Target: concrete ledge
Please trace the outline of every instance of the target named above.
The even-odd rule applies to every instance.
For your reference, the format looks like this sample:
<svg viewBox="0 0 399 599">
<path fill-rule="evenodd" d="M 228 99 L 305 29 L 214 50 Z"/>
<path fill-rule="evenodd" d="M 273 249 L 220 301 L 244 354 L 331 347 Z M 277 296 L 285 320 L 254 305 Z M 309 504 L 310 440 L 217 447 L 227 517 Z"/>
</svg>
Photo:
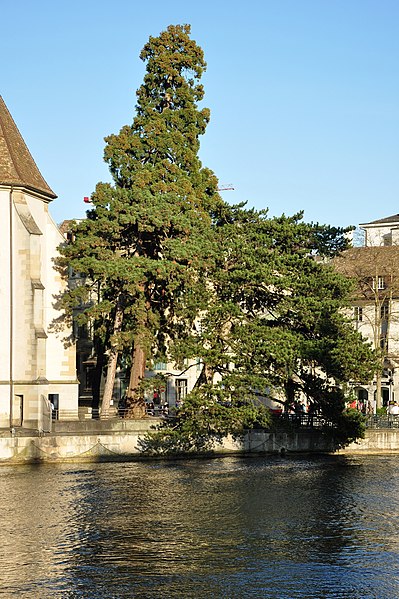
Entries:
<svg viewBox="0 0 399 599">
<path fill-rule="evenodd" d="M 368 429 L 365 434 L 365 438 L 349 445 L 345 448 L 338 451 L 339 454 L 371 454 L 399 453 L 399 429 Z"/>
<path fill-rule="evenodd" d="M 90 421 L 65 423 L 57 423 L 57 431 L 41 434 L 26 430 L 17 430 L 14 435 L 8 430 L 0 431 L 0 464 L 12 464 L 36 462 L 78 462 L 119 461 L 139 459 L 144 457 L 139 448 L 139 439 L 161 420 L 153 417 L 141 420 Z M 320 430 L 315 429 L 290 432 L 252 431 L 246 434 L 242 441 L 235 441 L 231 438 L 226 438 L 223 443 L 215 448 L 215 455 L 281 454 L 310 453 L 320 454 L 335 453 L 331 439 Z M 365 439 L 336 452 L 338 454 L 372 454 L 399 453 L 399 430 L 380 429 L 376 430 L 367 430 Z"/>
<path fill-rule="evenodd" d="M 126 431 L 146 431 L 150 430 L 152 426 L 158 425 L 162 420 L 161 418 L 147 417 L 140 420 L 124 419 L 117 418 L 113 419 L 112 418 L 103 420 L 99 419 L 91 419 L 76 421 L 52 421 L 52 434 L 64 434 L 79 435 L 94 432 L 101 432 L 105 434 L 111 434 Z"/>
<path fill-rule="evenodd" d="M 17 431 L 15 435 L 6 430 L 0 436 L 0 464 L 39 462 L 75 462 L 118 461 L 138 459 L 144 457 L 139 448 L 139 440 L 160 419 L 149 419 L 137 421 L 116 421 L 109 427 L 110 421 L 83 422 L 78 428 L 75 422 L 70 424 L 75 432 L 68 432 L 66 423 L 62 423 L 61 431 L 34 436 L 27 431 Z M 252 431 L 246 434 L 242 441 L 236 441 L 231 438 L 226 438 L 223 443 L 215 447 L 214 452 L 218 455 L 250 454 L 331 453 L 331 441 L 320 431 L 312 431 L 284 432 Z M 87 430 L 86 423 L 92 430 Z M 93 430 L 97 426 L 97 430 Z"/>
</svg>

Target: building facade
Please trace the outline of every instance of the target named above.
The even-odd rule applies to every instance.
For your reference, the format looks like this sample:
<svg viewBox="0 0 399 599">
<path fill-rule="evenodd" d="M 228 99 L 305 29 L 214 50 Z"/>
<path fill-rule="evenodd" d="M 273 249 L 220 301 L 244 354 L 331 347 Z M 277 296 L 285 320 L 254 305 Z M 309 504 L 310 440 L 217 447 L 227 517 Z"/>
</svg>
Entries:
<svg viewBox="0 0 399 599">
<path fill-rule="evenodd" d="M 20 426 L 47 430 L 52 409 L 56 418 L 78 419 L 78 384 L 76 376 L 76 358 L 72 332 L 59 305 L 60 298 L 66 282 L 54 264 L 57 248 L 64 239 L 49 214 L 49 204 L 56 196 L 40 173 L 2 98 L 0 98 L 0 255 L 2 267 L 0 271 L 0 305 L 1 323 L 0 350 L 0 427 L 13 427 Z"/>
<path fill-rule="evenodd" d="M 339 271 L 356 280 L 356 290 L 353 298 L 352 317 L 356 328 L 371 344 L 379 353 L 381 367 L 374 380 L 367 385 L 355 385 L 355 389 L 360 405 L 372 407 L 373 411 L 380 407 L 387 407 L 390 403 L 399 402 L 399 214 L 378 220 L 361 224 L 360 228 L 364 231 L 364 245 L 351 248 L 334 261 Z"/>
</svg>

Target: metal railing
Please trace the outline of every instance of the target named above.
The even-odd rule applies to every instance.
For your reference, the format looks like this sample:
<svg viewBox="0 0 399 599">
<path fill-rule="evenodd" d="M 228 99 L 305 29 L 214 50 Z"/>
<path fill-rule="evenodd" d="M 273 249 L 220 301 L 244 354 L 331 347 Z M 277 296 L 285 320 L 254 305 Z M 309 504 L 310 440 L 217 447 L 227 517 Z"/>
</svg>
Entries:
<svg viewBox="0 0 399 599">
<path fill-rule="evenodd" d="M 276 426 L 289 426 L 301 428 L 316 428 L 318 429 L 335 426 L 321 415 L 304 413 L 296 414 L 280 413 L 282 414 L 275 414 L 273 419 Z M 123 419 L 128 417 L 128 410 L 124 408 L 119 408 L 114 407 L 105 413 L 98 409 L 90 408 L 85 414 L 74 412 L 62 411 L 58 414 L 53 413 L 53 420 L 62 421 L 74 420 L 109 419 Z M 399 429 L 399 415 L 367 415 L 365 421 L 366 427 L 370 429 Z M 154 408 L 146 406 L 146 415 L 149 417 L 162 418 L 175 416 L 175 408 L 166 409 L 160 405 Z"/>
<path fill-rule="evenodd" d="M 329 427 L 334 425 L 321 416 L 317 415 L 312 416 L 305 414 L 298 415 L 294 414 L 283 414 L 277 419 L 281 423 L 286 422 L 298 427 L 305 428 L 322 428 Z M 366 429 L 399 429 L 399 415 L 368 415 L 365 420 Z"/>
<path fill-rule="evenodd" d="M 326 418 L 321 416 L 317 414 L 306 414 L 308 413 L 293 414 L 283 413 L 279 415 L 274 417 L 276 423 L 283 425 L 288 424 L 292 426 L 303 428 L 319 428 L 332 427 L 333 423 L 329 422 Z"/>
<path fill-rule="evenodd" d="M 120 408 L 114 407 L 106 411 L 96 408 L 90 408 L 84 412 L 79 411 L 79 420 L 92 419 L 123 419 L 129 416 L 129 410 L 126 408 Z M 146 415 L 150 417 L 163 417 L 176 413 L 173 408 L 167 409 L 161 406 L 153 408 L 146 406 L 145 411 Z M 66 420 L 65 411 L 60 419 Z"/>
<path fill-rule="evenodd" d="M 370 429 L 399 429 L 399 415 L 372 415 L 367 417 L 366 423 L 366 427 Z"/>
</svg>

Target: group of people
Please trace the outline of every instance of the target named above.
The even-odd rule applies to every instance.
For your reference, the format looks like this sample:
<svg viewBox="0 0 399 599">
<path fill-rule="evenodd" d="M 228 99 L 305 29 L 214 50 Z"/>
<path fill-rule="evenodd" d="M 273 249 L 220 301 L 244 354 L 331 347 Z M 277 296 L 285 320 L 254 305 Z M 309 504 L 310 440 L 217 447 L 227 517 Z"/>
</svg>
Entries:
<svg viewBox="0 0 399 599">
<path fill-rule="evenodd" d="M 359 411 L 366 415 L 371 415 L 375 413 L 375 406 L 373 406 L 373 402 L 369 401 L 362 401 L 355 399 L 349 403 L 348 407 Z M 399 406 L 398 402 L 394 401 L 390 401 L 386 406 L 386 414 L 390 416 L 399 416 Z"/>
<path fill-rule="evenodd" d="M 361 412 L 362 414 L 367 415 L 372 415 L 374 412 L 374 408 L 373 403 L 369 400 L 364 400 L 354 399 L 348 403 L 347 407 L 353 409 L 355 409 Z"/>
<path fill-rule="evenodd" d="M 154 401 L 147 401 L 146 404 L 146 411 L 148 415 L 153 416 L 157 415 L 158 416 L 168 416 L 169 414 L 169 406 L 167 402 L 155 404 Z"/>
</svg>

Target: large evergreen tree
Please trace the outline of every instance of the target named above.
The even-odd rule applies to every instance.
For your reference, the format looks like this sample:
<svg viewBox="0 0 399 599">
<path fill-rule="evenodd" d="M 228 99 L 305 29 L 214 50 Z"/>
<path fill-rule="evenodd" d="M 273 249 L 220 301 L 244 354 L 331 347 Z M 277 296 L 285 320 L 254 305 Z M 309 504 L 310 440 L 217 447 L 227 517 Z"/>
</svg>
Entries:
<svg viewBox="0 0 399 599">
<path fill-rule="evenodd" d="M 266 395 L 277 401 L 285 408 L 305 397 L 312 412 L 317 413 L 334 426 L 337 442 L 348 442 L 361 434 L 361 421 L 345 410 L 345 388 L 350 380 L 370 381 L 376 364 L 373 353 L 345 316 L 344 309 L 350 300 L 353 287 L 351 280 L 338 274 L 326 260 L 347 246 L 345 230 L 304 223 L 300 214 L 293 217 L 268 218 L 265 211 L 246 210 L 242 207 L 227 208 L 214 227 L 213 262 L 207 278 L 207 305 L 191 336 L 177 339 L 170 347 L 177 362 L 188 356 L 200 358 L 203 366 L 197 386 L 177 416 L 177 421 L 148 436 L 146 448 L 150 451 L 176 450 L 183 451 L 210 448 L 213 439 L 242 432 L 245 427 L 258 426 L 266 421 L 259 398 Z"/>
<path fill-rule="evenodd" d="M 343 309 L 350 303 L 353 284 L 349 279 L 340 275 L 323 259 L 336 253 L 335 245 L 343 245 L 344 230 L 335 230 L 335 244 L 321 242 L 329 237 L 330 228 L 302 222 L 300 214 L 293 217 L 268 218 L 265 211 L 246 210 L 241 207 L 232 207 L 214 228 L 214 268 L 208 271 L 207 292 L 207 306 L 193 335 L 184 339 L 178 338 L 171 348 L 177 360 L 189 355 L 200 357 L 204 365 L 202 379 L 198 384 L 212 384 L 216 374 L 222 381 L 225 392 L 239 397 L 242 389 L 252 389 L 262 392 L 267 388 L 279 395 L 278 391 L 284 390 L 284 400 L 291 401 L 290 394 L 304 393 L 312 401 L 318 400 L 309 380 L 324 380 L 324 387 L 341 384 L 357 378 L 363 381 L 370 380 L 374 365 L 373 353 L 345 316 Z"/>
<path fill-rule="evenodd" d="M 92 197 L 93 207 L 75 228 L 73 241 L 63 249 L 63 262 L 82 275 L 81 284 L 68 292 L 63 301 L 72 309 L 81 303 L 80 319 L 94 321 L 99 365 L 108 364 L 102 411 L 107 412 L 118 359 L 131 368 L 127 397 L 128 415 L 136 417 L 144 414 L 142 383 L 146 362 L 164 356 L 179 364 L 192 357 L 201 360 L 202 371 L 195 388 L 178 415 L 177 428 L 164 432 L 162 439 L 176 440 L 179 447 L 204 448 L 209 438 L 242 432 L 245 427 L 267 424 L 267 414 L 257 402 L 257 396 L 267 393 L 283 402 L 292 401 L 301 394 L 329 419 L 342 424 L 343 393 L 337 388 L 352 378 L 367 381 L 373 368 L 373 355 L 341 313 L 350 293 L 350 283 L 320 260 L 345 248 L 345 230 L 303 223 L 301 215 L 269 219 L 266 212 L 224 205 L 217 191 L 217 179 L 211 171 L 203 167 L 198 157 L 199 141 L 209 120 L 209 110 L 197 107 L 204 94 L 199 81 L 206 66 L 201 49 L 190 39 L 188 26 L 171 26 L 158 37 L 149 39 L 140 56 L 147 63 L 144 81 L 137 93 L 136 115 L 132 124 L 106 139 L 105 157 L 113 177 L 113 184 L 99 183 Z"/>
<path fill-rule="evenodd" d="M 91 198 L 93 207 L 87 214 L 87 218 L 75 227 L 74 241 L 63 249 L 64 261 L 84 277 L 84 284 L 69 293 L 65 303 L 76 304 L 77 298 L 85 299 L 94 287 L 100 289 L 100 301 L 86 308 L 80 319 L 94 318 L 104 347 L 108 350 L 108 366 L 102 411 L 107 412 L 113 388 L 115 368 L 122 351 L 131 350 L 130 381 L 127 392 L 128 413 L 134 418 L 143 414 L 144 404 L 140 386 L 146 362 L 154 353 L 164 351 L 166 341 L 183 329 L 188 318 L 176 323 L 176 310 L 183 293 L 188 297 L 187 288 L 198 286 L 199 274 L 207 255 L 207 231 L 222 202 L 217 190 L 217 179 L 211 171 L 202 167 L 198 156 L 200 135 L 204 134 L 209 118 L 209 109 L 197 107 L 205 94 L 199 81 L 206 66 L 201 48 L 190 37 L 190 26 L 170 26 L 157 37 L 151 37 L 139 56 L 147 63 L 144 81 L 137 93 L 136 115 L 131 125 L 124 126 L 118 135 L 106 137 L 105 159 L 109 165 L 114 184 L 99 183 Z M 198 308 L 192 298 L 189 320 L 194 318 Z M 191 298 L 201 296 L 191 292 Z"/>
</svg>

